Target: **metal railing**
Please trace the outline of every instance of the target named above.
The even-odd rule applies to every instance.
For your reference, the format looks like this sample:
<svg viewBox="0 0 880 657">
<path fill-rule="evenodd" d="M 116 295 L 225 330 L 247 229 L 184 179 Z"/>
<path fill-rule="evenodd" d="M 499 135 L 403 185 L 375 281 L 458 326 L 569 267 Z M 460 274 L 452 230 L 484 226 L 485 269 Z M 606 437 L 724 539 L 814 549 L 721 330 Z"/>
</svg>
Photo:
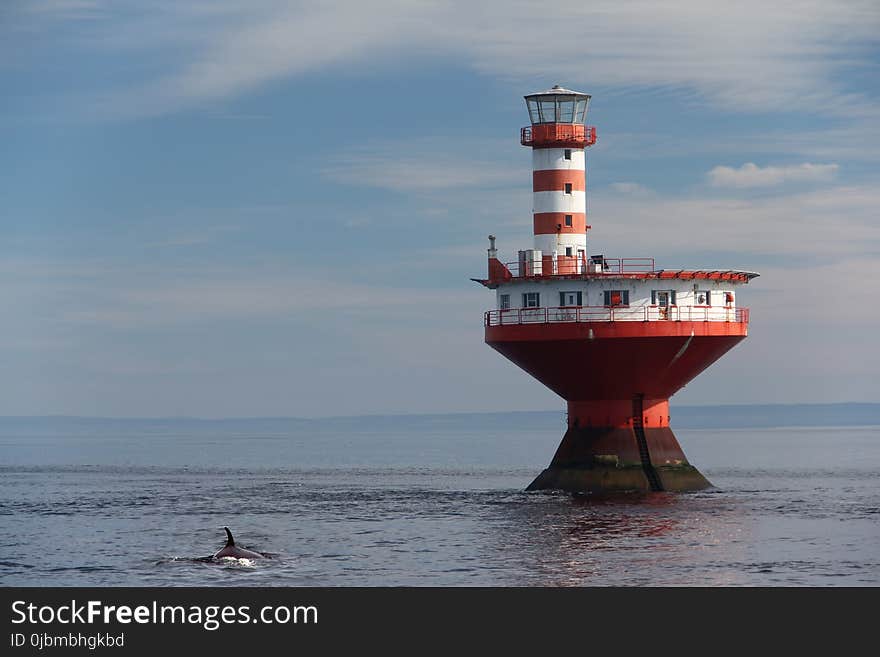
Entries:
<svg viewBox="0 0 880 657">
<path fill-rule="evenodd" d="M 736 322 L 741 323 L 749 323 L 749 308 L 694 306 L 674 306 L 662 307 L 654 305 L 642 305 L 640 306 L 584 306 L 520 308 L 486 311 L 484 320 L 486 326 L 495 326 L 550 323 L 576 323 L 632 321 Z"/>
<path fill-rule="evenodd" d="M 535 124 L 521 128 L 521 144 L 525 146 L 531 146 L 537 143 L 546 144 L 551 143 L 565 145 L 570 145 L 574 147 L 588 147 L 596 143 L 597 135 L 596 128 L 592 126 L 586 126 L 582 124 L 558 123 L 548 123 L 544 124 Z"/>
<path fill-rule="evenodd" d="M 655 260 L 651 258 L 604 258 L 600 260 L 594 261 L 585 257 L 581 258 L 569 256 L 559 256 L 555 258 L 549 256 L 542 256 L 541 261 L 535 260 L 516 261 L 503 263 L 514 278 L 589 274 L 598 276 L 605 275 L 610 276 L 631 273 L 650 273 L 655 271 Z"/>
</svg>

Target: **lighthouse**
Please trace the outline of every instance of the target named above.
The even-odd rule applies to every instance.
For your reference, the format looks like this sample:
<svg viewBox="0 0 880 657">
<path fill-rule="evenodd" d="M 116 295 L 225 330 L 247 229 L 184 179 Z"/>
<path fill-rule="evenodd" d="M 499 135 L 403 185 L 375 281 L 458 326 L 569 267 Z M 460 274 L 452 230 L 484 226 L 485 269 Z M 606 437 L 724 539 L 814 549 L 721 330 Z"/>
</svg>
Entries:
<svg viewBox="0 0 880 657">
<path fill-rule="evenodd" d="M 590 95 L 555 86 L 548 90 L 524 96 L 531 124 L 521 129 L 520 142 L 532 150 L 533 247 L 518 250 L 516 259 L 505 262 L 499 259 L 495 236 L 489 237 L 487 278 L 473 279 L 496 292 L 495 307 L 484 314 L 485 343 L 562 397 L 567 403 L 567 429 L 549 466 L 531 484 L 528 489 L 559 489 L 577 492 L 699 490 L 712 484 L 688 461 L 671 428 L 669 398 L 748 335 L 749 310 L 737 304 L 737 289 L 759 275 L 749 271 L 703 268 L 657 268 L 652 257 L 609 257 L 588 246 L 585 151 L 596 142 L 596 129 L 585 124 Z"/>
</svg>

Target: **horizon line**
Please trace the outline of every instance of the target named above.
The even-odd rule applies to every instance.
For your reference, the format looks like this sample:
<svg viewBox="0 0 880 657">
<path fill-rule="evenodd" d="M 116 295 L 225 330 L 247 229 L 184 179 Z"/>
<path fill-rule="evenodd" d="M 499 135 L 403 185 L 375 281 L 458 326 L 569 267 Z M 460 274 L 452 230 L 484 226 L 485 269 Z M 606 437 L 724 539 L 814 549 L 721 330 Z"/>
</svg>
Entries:
<svg viewBox="0 0 880 657">
<path fill-rule="evenodd" d="M 549 413 L 565 413 L 565 408 L 550 409 L 478 411 L 456 411 L 405 413 L 366 413 L 347 415 L 315 416 L 256 415 L 252 416 L 230 416 L 214 417 L 179 415 L 147 416 L 116 416 L 57 414 L 17 415 L 0 415 L 0 420 L 9 419 L 63 419 L 96 420 L 149 421 L 176 420 L 211 422 L 228 421 L 278 420 L 310 422 L 325 420 L 371 418 L 390 418 L 480 415 L 503 415 Z M 802 402 L 768 403 L 700 404 L 685 404 L 676 406 L 675 409 L 716 409 L 805 407 L 880 406 L 880 401 L 872 402 L 849 402 Z"/>
</svg>

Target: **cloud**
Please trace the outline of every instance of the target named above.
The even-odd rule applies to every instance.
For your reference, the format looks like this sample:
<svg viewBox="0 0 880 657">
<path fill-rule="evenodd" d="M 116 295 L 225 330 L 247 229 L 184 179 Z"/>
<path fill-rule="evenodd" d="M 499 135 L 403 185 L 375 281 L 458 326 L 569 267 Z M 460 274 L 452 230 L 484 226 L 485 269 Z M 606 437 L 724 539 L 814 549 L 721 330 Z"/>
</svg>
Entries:
<svg viewBox="0 0 880 657">
<path fill-rule="evenodd" d="M 837 123 L 831 122 L 820 130 L 811 131 L 821 138 L 806 139 L 804 130 L 789 127 L 780 122 L 775 128 L 758 127 L 746 133 L 726 130 L 714 133 L 708 138 L 682 138 L 681 134 L 674 131 L 652 130 L 639 132 L 622 130 L 603 132 L 601 141 L 592 150 L 612 154 L 616 158 L 640 161 L 651 159 L 661 159 L 667 161 L 672 157 L 724 157 L 728 158 L 761 157 L 768 159 L 783 157 L 816 161 L 875 162 L 880 160 L 880 150 L 871 146 L 880 140 L 880 104 L 873 109 L 872 115 Z"/>
<path fill-rule="evenodd" d="M 650 193 L 650 190 L 646 187 L 638 183 L 632 182 L 614 182 L 610 186 L 612 190 L 623 195 L 643 196 Z"/>
<path fill-rule="evenodd" d="M 668 267 L 712 266 L 713 262 L 695 261 L 706 253 L 726 253 L 726 262 L 716 262 L 714 266 L 748 267 L 748 262 L 771 256 L 783 256 L 816 260 L 831 257 L 846 257 L 880 252 L 880 226 L 876 220 L 876 208 L 880 202 L 880 188 L 868 183 L 863 186 L 836 186 L 825 189 L 755 198 L 657 197 L 642 198 L 594 193 L 591 199 L 592 244 L 603 243 L 606 254 L 616 253 L 626 257 L 659 254 L 665 259 L 657 265 Z"/>
<path fill-rule="evenodd" d="M 146 262 L 32 259 L 22 255 L 0 261 L 0 305 L 8 310 L 0 357 L 10 374 L 2 400 L 7 412 L 58 412 L 108 414 L 307 414 L 530 407 L 562 408 L 557 398 L 482 344 L 480 319 L 494 295 L 464 278 L 482 272 L 461 267 L 454 277 L 434 281 L 443 288 L 419 286 L 411 272 L 470 257 L 484 267 L 486 241 L 483 232 L 470 248 L 426 244 L 404 257 L 383 260 L 400 275 L 383 277 L 393 284 L 375 284 L 376 271 L 336 262 L 322 270 L 284 262 L 255 265 L 233 260 L 206 265 L 188 258 Z M 759 270 L 763 276 L 745 288 L 740 302 L 753 309 L 751 338 L 686 390 L 678 401 L 801 401 L 825 394 L 836 401 L 876 396 L 878 385 L 869 357 L 879 310 L 862 298 L 880 252 L 880 228 L 876 220 L 880 186 L 870 180 L 862 186 L 840 186 L 748 199 L 625 195 L 602 188 L 593 193 L 591 245 L 612 257 L 656 255 L 660 267 L 734 267 Z M 504 246 L 520 247 L 531 241 L 528 195 L 518 201 L 522 241 L 503 233 Z M 468 187 L 455 201 L 476 207 L 481 191 Z M 499 218 L 507 212 L 493 207 Z"/>
<path fill-rule="evenodd" d="M 345 317 L 349 320 L 387 322 L 402 317 L 412 317 L 414 301 L 436 308 L 447 307 L 446 317 L 453 317 L 461 299 L 461 290 L 396 287 L 343 278 L 347 273 L 277 267 L 250 269 L 233 266 L 219 268 L 215 266 L 163 267 L 145 265 L 135 268 L 124 264 L 100 263 L 56 263 L 20 260 L 0 261 L 0 272 L 5 272 L 0 287 L 0 298 L 6 308 L 17 308 L 20 318 L 39 317 L 44 325 L 85 330 L 89 327 L 125 331 L 223 322 L 297 320 L 322 322 L 331 317 Z"/>
<path fill-rule="evenodd" d="M 761 167 L 749 161 L 737 169 L 725 166 L 716 166 L 706 174 L 712 186 L 716 187 L 745 188 L 767 187 L 780 185 L 791 182 L 827 182 L 834 178 L 839 168 L 838 163 L 820 164 L 804 163 L 797 165 L 783 166 L 779 167 L 773 166 Z"/>
<path fill-rule="evenodd" d="M 336 182 L 373 187 L 401 192 L 422 192 L 481 186 L 527 185 L 529 180 L 528 162 L 522 158 L 517 145 L 512 145 L 510 140 L 466 140 L 454 138 L 423 138 L 373 144 L 336 160 L 332 168 L 325 168 L 321 174 Z"/>
<path fill-rule="evenodd" d="M 487 381 L 506 366 L 482 343 L 482 312 L 493 302 L 491 293 L 459 276 L 453 288 L 398 287 L 365 281 L 366 272 L 306 269 L 283 265 L 256 267 L 233 263 L 220 266 L 145 264 L 133 269 L 127 262 L 18 258 L 0 260 L 0 302 L 8 310 L 0 356 L 8 374 L 0 405 L 1 412 L 121 414 L 325 414 L 343 409 L 346 413 L 412 410 L 479 407 L 486 398 L 460 389 L 470 369 L 485 361 Z"/>
<path fill-rule="evenodd" d="M 858 323 L 864 326 L 874 325 L 880 318 L 880 310 L 870 303 L 865 303 L 864 283 L 866 273 L 876 268 L 876 259 L 865 255 L 856 255 L 849 258 L 808 259 L 792 266 L 769 265 L 763 268 L 762 276 L 757 286 L 763 294 L 758 302 L 763 319 L 778 325 L 789 326 L 793 319 L 807 312 L 811 314 L 808 324 L 812 327 L 820 326 L 825 328 L 849 323 Z"/>
<path fill-rule="evenodd" d="M 96 11 L 100 9 L 101 3 L 97 0 L 31 0 L 23 5 L 23 10 L 28 13 L 41 14 L 58 19 L 73 19 L 92 18 L 98 15 Z"/>
<path fill-rule="evenodd" d="M 390 61 L 442 58 L 461 63 L 489 76 L 546 84 L 548 71 L 571 86 L 615 88 L 624 92 L 635 87 L 692 92 L 729 111 L 802 110 L 852 116 L 873 110 L 872 100 L 841 86 L 841 73 L 855 66 L 880 33 L 880 6 L 873 0 L 832 3 L 821 0 L 770 3 L 754 0 L 720 4 L 688 0 L 660 3 L 644 0 L 635 2 L 559 0 L 549 12 L 542 3 L 493 0 L 487 2 L 388 0 L 367 3 L 351 0 L 328 3 L 313 0 L 292 5 L 274 0 L 246 2 L 218 1 L 207 6 L 200 2 L 159 2 L 133 12 L 125 3 L 103 3 L 99 20 L 89 26 L 85 47 L 141 52 L 166 70 L 151 79 L 144 79 L 125 90 L 110 90 L 102 109 L 129 116 L 161 114 L 246 93 L 272 81 L 339 67 L 375 66 Z M 59 3 L 59 10 L 68 11 L 72 3 Z"/>
<path fill-rule="evenodd" d="M 181 232 L 177 232 L 162 239 L 152 242 L 146 242 L 143 246 L 160 248 L 165 247 L 181 247 L 202 246 L 210 244 L 223 234 L 228 233 L 241 231 L 241 226 L 233 225 L 217 225 L 215 226 L 203 227 L 200 231 Z"/>
</svg>

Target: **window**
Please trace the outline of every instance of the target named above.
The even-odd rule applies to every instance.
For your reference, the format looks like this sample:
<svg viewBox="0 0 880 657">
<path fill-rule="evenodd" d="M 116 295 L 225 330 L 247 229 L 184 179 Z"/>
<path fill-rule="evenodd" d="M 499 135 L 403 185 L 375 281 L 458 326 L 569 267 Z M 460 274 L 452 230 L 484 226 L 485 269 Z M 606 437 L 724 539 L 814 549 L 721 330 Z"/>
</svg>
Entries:
<svg viewBox="0 0 880 657">
<path fill-rule="evenodd" d="M 540 294 L 536 292 L 532 292 L 528 293 L 522 293 L 522 308 L 535 308 L 540 307 Z"/>
<path fill-rule="evenodd" d="M 563 95 L 547 95 L 539 94 L 526 99 L 532 123 L 584 123 L 588 104 L 588 97 L 579 98 L 567 94 Z"/>
<path fill-rule="evenodd" d="M 572 194 L 572 183 L 565 183 L 564 186 L 564 193 L 567 194 Z"/>
<path fill-rule="evenodd" d="M 584 123 L 587 107 L 587 99 L 579 99 L 576 104 L 575 121 L 577 123 Z"/>
<path fill-rule="evenodd" d="M 500 294 L 499 297 L 499 308 L 502 310 L 506 310 L 510 308 L 510 294 Z"/>
<path fill-rule="evenodd" d="M 570 161 L 572 158 L 572 150 L 570 149 L 565 149 L 564 152 L 564 159 Z"/>
<path fill-rule="evenodd" d="M 573 254 L 573 247 L 565 247 L 565 254 L 567 257 L 571 257 Z"/>
<path fill-rule="evenodd" d="M 564 220 L 565 226 L 570 227 L 573 225 L 573 219 L 572 215 L 565 215 L 565 216 Z"/>
<path fill-rule="evenodd" d="M 604 306 L 629 306 L 629 290 L 606 290 L 604 293 Z"/>
<path fill-rule="evenodd" d="M 676 290 L 652 290 L 651 297 L 651 304 L 654 305 L 666 306 L 671 305 L 676 305 Z"/>
<path fill-rule="evenodd" d="M 571 98 L 566 99 L 563 97 L 558 99 L 559 100 L 558 107 L 558 120 L 563 123 L 574 123 L 575 100 Z"/>
<path fill-rule="evenodd" d="M 541 122 L 539 113 L 537 100 L 533 99 L 528 99 L 527 102 L 528 109 L 530 116 L 531 123 L 536 124 Z"/>
<path fill-rule="evenodd" d="M 543 98 L 539 100 L 539 104 L 542 123 L 556 123 L 556 106 L 555 97 L 550 98 Z"/>
<path fill-rule="evenodd" d="M 582 292 L 578 291 L 576 292 L 560 292 L 560 306 L 582 306 Z"/>
<path fill-rule="evenodd" d="M 695 305 L 702 306 L 711 306 L 711 292 L 707 290 L 695 290 L 694 295 L 694 301 Z"/>
</svg>

